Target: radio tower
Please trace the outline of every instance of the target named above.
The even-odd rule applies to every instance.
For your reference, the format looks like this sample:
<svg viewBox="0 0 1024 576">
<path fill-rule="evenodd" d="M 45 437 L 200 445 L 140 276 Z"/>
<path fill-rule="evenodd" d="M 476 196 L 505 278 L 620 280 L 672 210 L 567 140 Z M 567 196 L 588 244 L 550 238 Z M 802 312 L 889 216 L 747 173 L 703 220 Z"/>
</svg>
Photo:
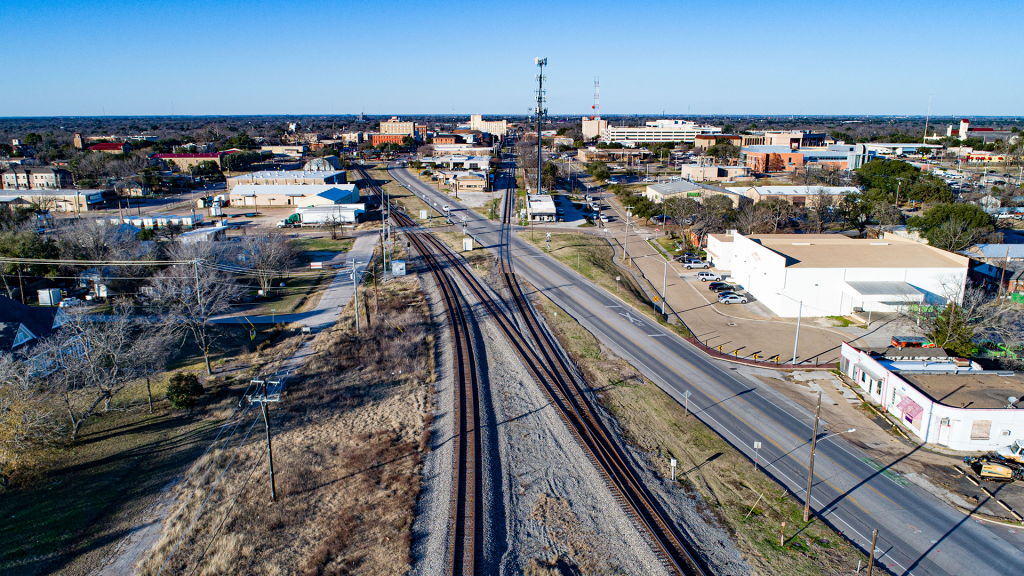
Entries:
<svg viewBox="0 0 1024 576">
<path fill-rule="evenodd" d="M 592 119 L 596 120 L 600 120 L 600 100 L 599 77 L 596 77 L 594 83 L 594 103 L 592 107 L 593 112 Z"/>
</svg>

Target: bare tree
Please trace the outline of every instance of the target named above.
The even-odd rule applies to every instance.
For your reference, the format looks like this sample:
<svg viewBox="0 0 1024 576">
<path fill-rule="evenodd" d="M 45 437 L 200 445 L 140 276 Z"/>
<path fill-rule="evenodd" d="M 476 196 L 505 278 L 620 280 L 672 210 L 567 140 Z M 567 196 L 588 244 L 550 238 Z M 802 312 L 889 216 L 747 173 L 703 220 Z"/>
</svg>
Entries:
<svg viewBox="0 0 1024 576">
<path fill-rule="evenodd" d="M 873 206 L 872 215 L 878 225 L 877 231 L 879 236 L 885 227 L 889 227 L 890 231 L 895 226 L 900 224 L 903 220 L 902 212 L 896 206 L 883 202 L 878 202 Z"/>
<path fill-rule="evenodd" d="M 835 195 L 826 193 L 823 189 L 819 188 L 807 197 L 807 205 L 816 215 L 815 224 L 816 222 L 815 230 L 818 234 L 822 232 L 825 224 L 833 221 L 836 210 L 838 206 L 838 199 Z"/>
<path fill-rule="evenodd" d="M 966 357 L 971 356 L 979 342 L 986 342 L 1012 348 L 1019 347 L 1024 341 L 1024 309 L 1013 300 L 1004 299 L 973 286 L 964 287 L 952 279 L 946 285 L 944 296 L 948 302 L 940 306 L 905 306 L 902 314 L 905 321 L 914 324 L 930 338 L 935 345 Z"/>
<path fill-rule="evenodd" d="M 326 219 L 322 225 L 330 231 L 332 240 L 337 240 L 339 230 L 343 226 L 344 222 L 337 212 L 332 212 Z"/>
<path fill-rule="evenodd" d="M 243 244 L 242 255 L 245 266 L 253 271 L 261 289 L 266 290 L 270 289 L 275 278 L 291 267 L 296 257 L 296 252 L 285 236 L 280 234 L 267 234 L 256 236 L 249 236 Z"/>
<path fill-rule="evenodd" d="M 84 421 L 94 414 L 102 403 L 104 411 L 109 410 L 111 402 L 118 393 L 138 379 L 149 375 L 162 367 L 166 358 L 166 347 L 163 333 L 157 325 L 134 316 L 131 303 L 127 300 L 119 300 L 114 303 L 112 314 L 102 316 L 80 313 L 70 308 L 66 321 L 55 334 L 46 339 L 44 347 L 40 349 L 39 361 L 49 366 L 48 377 L 52 390 L 63 398 L 72 428 L 72 435 L 76 437 Z"/>
<path fill-rule="evenodd" d="M 954 217 L 938 225 L 929 237 L 929 244 L 938 248 L 952 252 L 959 252 L 968 248 L 977 242 L 978 238 L 988 231 L 976 227 L 961 218 Z"/>
<path fill-rule="evenodd" d="M 234 300 L 244 295 L 244 288 L 238 285 L 233 276 L 218 269 L 217 264 L 224 257 L 224 253 L 216 248 L 209 246 L 218 243 L 208 242 L 177 248 L 173 256 L 182 260 L 192 259 L 192 264 L 177 264 L 158 273 L 152 279 L 156 299 L 166 310 L 165 326 L 174 335 L 190 334 L 203 353 L 208 375 L 212 375 L 210 352 L 218 337 L 217 333 L 211 329 L 210 319 L 227 311 Z M 204 252 L 208 259 L 199 259 L 198 252 Z"/>
<path fill-rule="evenodd" d="M 49 393 L 40 388 L 31 376 L 31 368 L 26 362 L 16 359 L 11 353 L 1 353 L 0 358 L 0 487 L 8 485 L 12 474 L 32 463 L 32 455 L 38 447 L 59 441 L 67 427 Z"/>
</svg>

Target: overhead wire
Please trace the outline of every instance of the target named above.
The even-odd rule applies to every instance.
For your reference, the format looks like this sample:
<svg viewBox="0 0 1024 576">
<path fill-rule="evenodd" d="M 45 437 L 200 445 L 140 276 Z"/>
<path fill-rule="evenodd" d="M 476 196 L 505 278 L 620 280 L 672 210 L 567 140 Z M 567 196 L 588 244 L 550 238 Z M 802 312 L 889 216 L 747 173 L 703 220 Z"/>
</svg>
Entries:
<svg viewBox="0 0 1024 576">
<path fill-rule="evenodd" d="M 240 443 L 236 448 L 231 458 L 211 488 L 203 502 L 182 534 L 161 566 L 157 574 L 159 576 L 163 571 L 176 552 L 184 538 L 190 533 L 197 520 L 203 511 L 225 475 L 236 458 L 241 449 L 245 444 L 255 425 L 259 421 L 258 417 L 253 419 L 253 422 Z"/>
</svg>

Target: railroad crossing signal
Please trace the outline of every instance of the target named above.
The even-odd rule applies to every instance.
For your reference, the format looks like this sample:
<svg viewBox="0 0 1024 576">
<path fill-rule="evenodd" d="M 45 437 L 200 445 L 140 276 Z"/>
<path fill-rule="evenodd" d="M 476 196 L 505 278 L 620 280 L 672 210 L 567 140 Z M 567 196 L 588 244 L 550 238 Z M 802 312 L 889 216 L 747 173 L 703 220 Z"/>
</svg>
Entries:
<svg viewBox="0 0 1024 576">
<path fill-rule="evenodd" d="M 653 299 L 654 302 L 658 302 L 659 301 L 659 297 L 655 295 L 652 299 Z"/>
</svg>

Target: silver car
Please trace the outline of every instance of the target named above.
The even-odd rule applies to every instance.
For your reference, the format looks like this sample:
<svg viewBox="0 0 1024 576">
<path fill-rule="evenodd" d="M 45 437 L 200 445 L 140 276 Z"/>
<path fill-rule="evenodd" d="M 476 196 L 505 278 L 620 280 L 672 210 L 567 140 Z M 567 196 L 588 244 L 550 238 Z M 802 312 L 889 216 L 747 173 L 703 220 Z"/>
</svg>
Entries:
<svg viewBox="0 0 1024 576">
<path fill-rule="evenodd" d="M 720 303 L 728 305 L 734 303 L 739 303 L 744 304 L 748 302 L 747 297 L 733 292 L 724 292 L 720 294 L 718 299 Z"/>
</svg>

